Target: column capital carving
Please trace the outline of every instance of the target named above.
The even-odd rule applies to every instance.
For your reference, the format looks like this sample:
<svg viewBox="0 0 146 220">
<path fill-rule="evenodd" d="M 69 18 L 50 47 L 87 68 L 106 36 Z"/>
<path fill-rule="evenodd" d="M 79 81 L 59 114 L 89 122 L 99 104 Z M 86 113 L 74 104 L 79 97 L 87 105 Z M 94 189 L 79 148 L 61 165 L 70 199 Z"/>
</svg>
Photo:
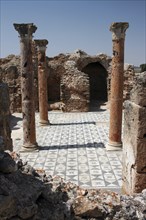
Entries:
<svg viewBox="0 0 146 220">
<path fill-rule="evenodd" d="M 16 31 L 18 31 L 18 32 L 21 38 L 22 37 L 32 37 L 32 34 L 35 33 L 36 29 L 37 31 L 37 27 L 32 23 L 22 24 L 24 23 L 20 24 L 17 24 L 15 23 L 13 24 Z"/>
<path fill-rule="evenodd" d="M 113 23 L 112 23 L 110 27 L 110 31 L 112 32 L 112 40 L 118 40 L 122 38 L 124 39 L 125 38 L 125 34 L 128 27 L 129 27 L 129 23 L 127 22 L 115 22 Z"/>
<path fill-rule="evenodd" d="M 42 50 L 43 52 L 46 48 L 47 43 L 48 45 L 48 40 L 44 39 L 37 39 L 35 40 L 34 41 L 36 46 L 39 51 Z"/>
</svg>

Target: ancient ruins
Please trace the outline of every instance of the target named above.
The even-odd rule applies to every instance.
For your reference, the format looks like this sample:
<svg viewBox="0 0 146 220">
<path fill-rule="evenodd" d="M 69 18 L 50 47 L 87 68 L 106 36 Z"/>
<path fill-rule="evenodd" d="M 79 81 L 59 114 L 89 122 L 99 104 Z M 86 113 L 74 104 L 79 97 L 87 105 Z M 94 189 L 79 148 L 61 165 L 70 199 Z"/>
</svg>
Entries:
<svg viewBox="0 0 146 220">
<path fill-rule="evenodd" d="M 107 101 L 110 97 L 111 68 L 111 57 L 104 54 L 100 54 L 95 56 L 91 56 L 80 50 L 76 50 L 74 53 L 68 54 L 60 54 L 54 58 L 50 58 L 46 57 L 46 63 L 47 85 L 48 97 L 49 103 L 53 103 L 63 101 L 66 105 L 64 111 L 85 111 L 90 110 L 90 104 L 96 100 Z M 11 55 L 1 60 L 2 75 L 3 81 L 7 83 L 9 87 L 10 97 L 10 109 L 11 113 L 16 112 L 21 112 L 21 97 L 20 80 L 21 76 L 20 71 L 20 56 Z M 133 86 L 133 79 L 135 74 L 133 65 L 126 65 L 124 72 L 124 100 L 129 99 L 130 91 Z M 35 82 L 34 80 L 35 91 L 38 89 L 37 85 L 38 81 L 37 72 L 37 67 L 38 65 L 36 59 L 33 59 Z M 85 108 L 83 105 L 77 106 L 72 104 L 79 98 L 84 98 Z M 38 95 L 36 91 L 35 93 L 35 103 L 36 109 L 38 112 Z M 96 81 L 93 76 L 94 76 L 96 72 L 100 74 L 96 74 Z M 82 97 L 82 91 L 84 92 L 84 96 Z M 89 98 L 89 93 L 93 94 Z M 68 96 L 71 92 L 72 96 Z M 84 88 L 82 85 L 84 82 Z M 68 95 L 66 94 L 68 91 Z"/>
<path fill-rule="evenodd" d="M 49 41 L 45 39 L 32 40 L 34 34 L 37 28 L 33 23 L 25 24 L 14 24 L 14 28 L 18 31 L 20 39 L 21 56 L 11 55 L 0 60 L 0 161 L 0 219 L 21 220 L 21 219 L 60 220 L 109 219 L 125 219 L 142 220 L 146 219 L 146 72 L 140 73 L 135 73 L 133 65 L 124 65 L 124 48 L 125 32 L 129 25 L 124 22 L 118 22 L 111 25 L 113 45 L 113 57 L 102 54 L 91 56 L 81 50 L 77 50 L 73 53 L 69 54 L 60 54 L 53 58 L 46 57 L 46 47 Z M 10 118 L 10 114 L 17 112 L 22 112 L 23 118 L 23 142 L 22 151 L 34 151 L 39 149 L 36 138 L 35 111 L 39 111 L 40 125 L 51 126 L 49 118 L 48 110 L 57 109 L 66 112 L 86 112 L 91 111 L 93 106 L 97 100 L 100 108 L 102 102 L 110 102 L 110 120 L 109 141 L 107 150 L 116 150 L 121 148 L 123 141 L 123 183 L 122 185 L 123 195 L 102 189 L 88 189 L 82 188 L 70 182 L 65 182 L 62 178 L 58 177 L 47 176 L 43 170 L 36 171 L 30 166 L 23 162 L 17 153 L 13 152 L 13 142 L 11 137 Z M 121 139 L 122 127 L 122 113 L 124 109 L 123 139 Z"/>
</svg>

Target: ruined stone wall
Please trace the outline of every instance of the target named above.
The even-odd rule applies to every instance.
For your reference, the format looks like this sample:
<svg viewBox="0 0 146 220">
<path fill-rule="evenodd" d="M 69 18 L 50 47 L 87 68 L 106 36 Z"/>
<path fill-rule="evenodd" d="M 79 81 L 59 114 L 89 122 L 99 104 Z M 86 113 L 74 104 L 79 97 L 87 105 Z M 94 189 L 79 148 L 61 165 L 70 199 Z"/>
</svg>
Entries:
<svg viewBox="0 0 146 220">
<path fill-rule="evenodd" d="M 47 69 L 46 67 L 48 78 L 48 101 L 52 103 L 56 102 L 61 101 L 65 102 L 66 106 L 65 111 L 83 111 L 87 110 L 89 106 L 90 96 L 90 83 L 89 74 L 83 72 L 88 65 L 98 63 L 107 71 L 107 86 L 108 100 L 110 100 L 110 89 L 111 67 L 111 57 L 101 54 L 95 56 L 91 56 L 80 50 L 76 50 L 74 53 L 68 54 L 59 54 L 58 56 L 51 58 L 46 57 L 47 65 Z M 1 68 L 2 68 L 3 81 L 7 83 L 9 87 L 10 99 L 10 109 L 11 113 L 16 112 L 21 112 L 21 96 L 20 73 L 20 57 L 18 56 L 10 55 L 4 59 L 0 59 Z M 125 70 L 124 95 L 124 100 L 129 98 L 130 91 L 133 85 L 134 68 L 129 65 Z M 36 111 L 38 111 L 38 87 L 37 64 L 36 48 L 33 44 L 33 61 L 34 69 L 33 67 L 34 75 L 34 97 L 35 101 Z M 92 77 L 92 82 L 95 77 Z M 68 87 L 68 84 L 73 85 Z M 100 91 L 102 91 L 101 86 L 100 87 Z M 74 102 L 72 101 L 74 96 Z M 99 82 L 96 86 L 98 87 Z M 68 98 L 71 97 L 71 99 Z"/>
<path fill-rule="evenodd" d="M 7 57 L 6 58 L 0 59 L 1 71 L 3 82 L 7 83 L 9 89 L 10 103 L 10 112 L 12 113 L 17 112 L 21 112 L 21 77 L 20 60 L 20 56 L 11 55 Z M 34 97 L 36 110 L 37 112 L 39 108 L 38 105 L 38 85 L 37 66 L 37 60 L 35 56 L 33 56 L 33 62 L 34 86 Z"/>
<path fill-rule="evenodd" d="M 60 100 L 64 102 L 65 104 L 65 111 L 87 111 L 89 110 L 90 96 L 90 91 L 91 87 L 90 80 L 90 74 L 84 72 L 85 67 L 89 65 L 90 63 L 94 64 L 98 63 L 101 65 L 107 70 L 109 66 L 109 62 L 111 61 L 111 58 L 103 54 L 102 54 L 95 56 L 90 56 L 83 51 L 77 49 L 74 53 L 65 55 L 61 54 L 60 58 L 57 59 L 57 64 L 56 62 L 56 58 L 50 61 L 49 64 L 51 67 L 51 72 L 53 76 L 53 73 L 60 77 Z M 54 70 L 54 66 L 55 68 L 55 73 Z M 93 73 L 92 68 L 91 71 Z M 98 72 L 97 70 L 97 74 L 98 76 Z"/>
<path fill-rule="evenodd" d="M 11 55 L 5 58 L 6 59 L 1 59 L 0 62 L 2 70 L 2 76 L 3 82 L 7 83 L 8 87 L 9 87 L 10 103 L 10 111 L 11 113 L 16 112 L 21 112 L 21 94 L 20 77 L 20 60 L 19 56 Z"/>
<path fill-rule="evenodd" d="M 87 75 L 80 71 L 75 67 L 76 65 L 77 64 L 73 61 L 67 61 L 65 64 L 65 73 L 62 78 L 61 81 L 61 100 L 65 105 L 65 111 L 69 112 L 72 111 L 81 111 L 85 112 L 89 110 L 89 80 Z"/>
<path fill-rule="evenodd" d="M 123 93 L 123 101 L 131 99 L 130 98 L 130 92 L 133 87 L 133 83 L 135 74 L 134 66 L 129 64 L 126 64 L 124 67 L 124 78 Z M 110 95 L 111 79 L 111 66 L 110 64 L 108 71 L 107 88 L 108 86 L 108 100 L 110 100 Z"/>
<path fill-rule="evenodd" d="M 134 67 L 133 65 L 125 65 L 124 72 L 124 84 L 123 95 L 123 99 L 125 100 L 129 100 L 130 98 L 130 94 L 131 90 L 133 87 L 134 78 L 135 74 Z"/>
<path fill-rule="evenodd" d="M 10 102 L 9 97 L 9 93 L 7 84 L 3 83 L 1 79 L 1 72 L 0 74 L 0 151 L 3 150 L 12 150 L 12 141 L 11 137 L 10 122 L 10 113 L 9 108 Z"/>
<path fill-rule="evenodd" d="M 60 101 L 61 97 L 61 86 L 60 88 L 61 80 L 62 78 L 65 73 L 64 63 L 68 60 L 68 55 L 62 54 L 58 54 L 60 55 L 53 57 L 55 58 L 49 58 L 47 57 L 48 71 L 48 98 L 49 102 L 55 102 Z"/>
<path fill-rule="evenodd" d="M 142 72 L 144 73 L 137 74 L 134 79 L 133 89 L 131 90 L 130 101 L 125 101 L 124 106 L 125 106 L 124 115 L 124 124 L 123 147 L 123 190 L 128 193 L 140 192 L 144 189 L 146 188 L 146 72 Z"/>
</svg>

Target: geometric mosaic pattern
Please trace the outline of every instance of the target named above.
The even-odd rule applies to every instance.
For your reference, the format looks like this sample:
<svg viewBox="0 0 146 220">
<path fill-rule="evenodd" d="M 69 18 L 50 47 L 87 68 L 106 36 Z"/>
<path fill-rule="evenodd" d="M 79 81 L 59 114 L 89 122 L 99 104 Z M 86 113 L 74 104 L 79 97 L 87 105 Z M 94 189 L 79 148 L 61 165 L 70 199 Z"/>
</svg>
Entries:
<svg viewBox="0 0 146 220">
<path fill-rule="evenodd" d="M 36 128 L 37 142 L 40 148 L 38 152 L 26 152 L 20 153 L 23 160 L 26 161 L 36 169 L 44 169 L 48 175 L 59 175 L 65 179 L 73 182 L 83 187 L 96 188 L 106 188 L 116 190 L 120 190 L 121 186 L 121 178 L 122 166 L 121 161 L 122 155 L 122 151 L 106 151 L 105 146 L 108 140 L 108 131 L 109 111 L 102 111 L 100 112 L 74 113 L 49 112 L 49 119 L 52 125 L 43 127 L 38 124 L 39 113 L 36 113 Z M 22 123 L 21 114 L 15 113 L 12 117 L 12 136 L 15 151 L 19 152 L 22 145 Z M 17 123 L 14 122 L 18 119 Z"/>
</svg>

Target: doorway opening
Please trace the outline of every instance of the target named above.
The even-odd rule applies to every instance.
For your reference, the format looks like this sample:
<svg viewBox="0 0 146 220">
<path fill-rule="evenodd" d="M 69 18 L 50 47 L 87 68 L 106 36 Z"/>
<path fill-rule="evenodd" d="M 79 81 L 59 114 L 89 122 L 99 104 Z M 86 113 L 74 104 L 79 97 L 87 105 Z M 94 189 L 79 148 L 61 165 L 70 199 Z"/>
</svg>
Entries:
<svg viewBox="0 0 146 220">
<path fill-rule="evenodd" d="M 92 105 L 93 106 L 94 106 L 98 104 L 107 102 L 107 75 L 108 77 L 107 70 L 98 62 L 92 62 L 94 63 L 90 63 L 82 69 L 82 73 L 83 72 L 87 74 L 88 74 L 89 79 L 90 91 L 90 109 Z"/>
</svg>

